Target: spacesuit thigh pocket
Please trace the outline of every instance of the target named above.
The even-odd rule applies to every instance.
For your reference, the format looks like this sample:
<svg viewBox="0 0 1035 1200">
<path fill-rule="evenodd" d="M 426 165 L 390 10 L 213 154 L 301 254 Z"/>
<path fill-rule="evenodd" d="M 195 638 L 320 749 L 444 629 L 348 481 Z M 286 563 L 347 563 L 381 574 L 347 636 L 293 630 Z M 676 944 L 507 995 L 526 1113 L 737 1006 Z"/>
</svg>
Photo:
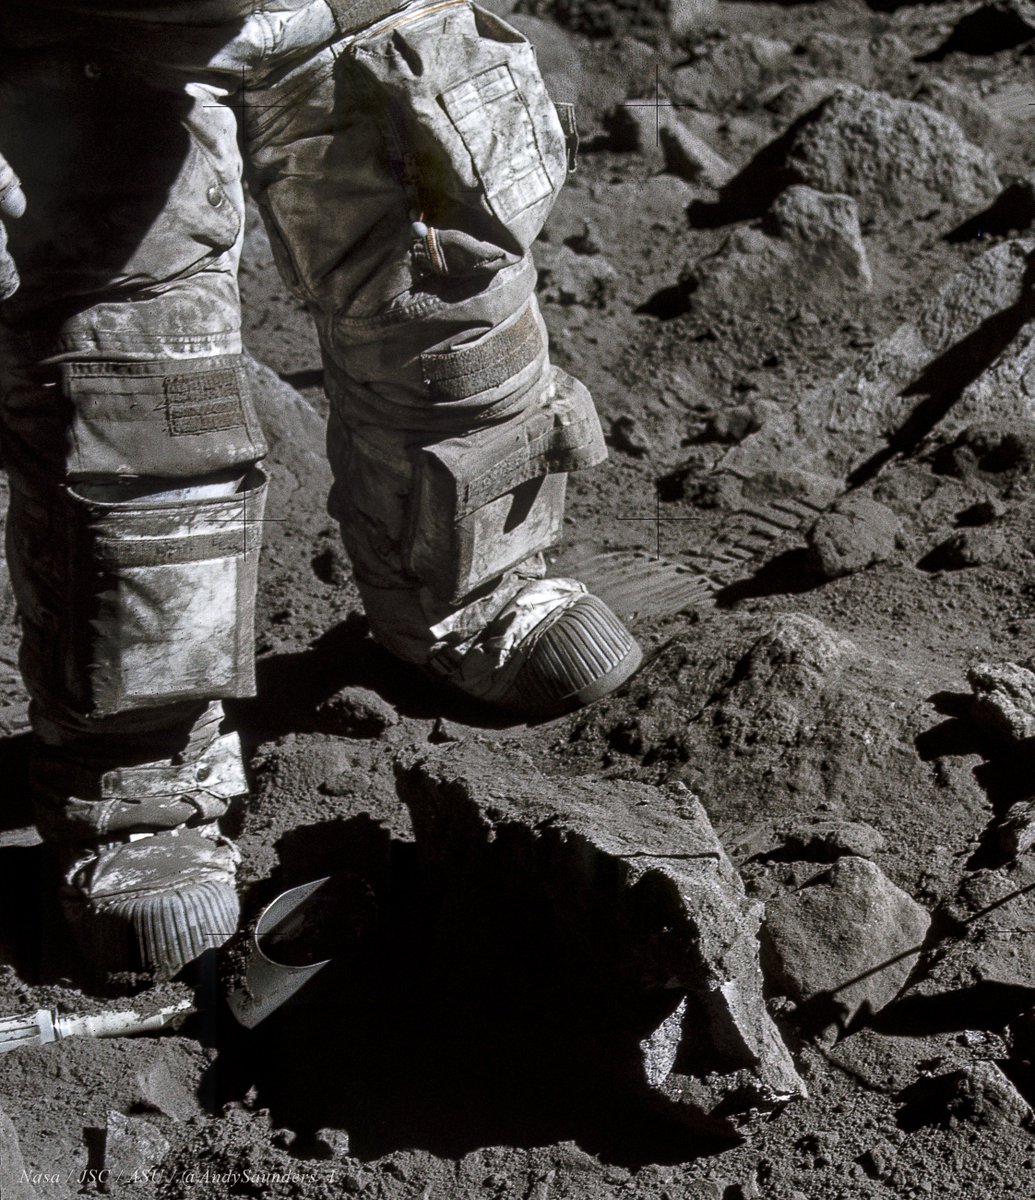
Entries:
<svg viewBox="0 0 1035 1200">
<path fill-rule="evenodd" d="M 371 106 L 384 124 L 388 158 L 430 234 L 416 249 L 426 268 L 442 274 L 470 274 L 511 265 L 523 256 L 541 229 L 567 173 L 568 159 L 564 129 L 538 70 L 534 50 L 521 33 L 491 13 L 470 5 L 438 6 L 422 19 L 420 13 L 374 31 L 352 51 Z"/>
</svg>

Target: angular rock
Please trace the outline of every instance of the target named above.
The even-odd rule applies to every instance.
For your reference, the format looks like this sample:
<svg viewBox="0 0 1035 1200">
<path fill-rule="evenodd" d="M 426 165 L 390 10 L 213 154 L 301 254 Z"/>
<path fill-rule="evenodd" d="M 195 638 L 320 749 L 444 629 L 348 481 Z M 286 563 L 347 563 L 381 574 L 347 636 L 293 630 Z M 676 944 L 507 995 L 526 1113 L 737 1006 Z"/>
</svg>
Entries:
<svg viewBox="0 0 1035 1200">
<path fill-rule="evenodd" d="M 701 182 L 713 188 L 720 188 L 734 176 L 734 169 L 702 138 L 685 125 L 678 122 L 668 122 L 659 129 L 660 139 L 666 170 L 692 183 Z"/>
<path fill-rule="evenodd" d="M 900 530 L 900 524 L 895 514 L 883 504 L 863 496 L 848 496 L 836 502 L 830 510 L 819 517 L 807 533 L 810 564 L 822 579 L 831 580 L 845 576 L 886 560 L 893 555 Z"/>
<path fill-rule="evenodd" d="M 943 204 L 964 208 L 990 202 L 1002 187 L 990 156 L 967 140 L 956 122 L 924 105 L 851 86 L 842 86 L 807 117 L 790 137 L 783 161 L 784 169 L 796 181 L 824 192 L 848 194 L 856 199 L 864 216 L 878 215 L 883 211 L 921 213 Z"/>
<path fill-rule="evenodd" d="M 198 1110 L 195 1099 L 185 1086 L 173 1076 L 165 1059 L 157 1056 L 148 1066 L 136 1072 L 133 1078 L 135 1093 L 132 1099 L 132 1107 L 152 1110 L 177 1121 L 186 1120 Z"/>
<path fill-rule="evenodd" d="M 888 880 L 878 866 L 862 858 L 844 857 L 803 889 L 767 903 L 763 937 L 765 960 L 772 981 L 799 1004 L 829 1002 L 828 1020 L 844 1029 L 859 1019 L 877 1013 L 899 993 L 916 962 L 932 919 L 926 910 Z"/>
<path fill-rule="evenodd" d="M 978 663 L 967 671 L 967 680 L 974 694 L 971 706 L 972 716 L 992 732 L 1008 740 L 1017 741 L 1035 737 L 1035 674 L 1027 668 L 1014 663 Z"/>
<path fill-rule="evenodd" d="M 610 262 L 602 254 L 586 255 L 579 254 L 565 244 L 558 247 L 545 243 L 538 243 L 534 252 L 539 274 L 538 291 L 545 300 L 564 305 L 603 308 L 616 295 L 618 278 Z"/>
<path fill-rule="evenodd" d="M 957 88 L 937 78 L 930 78 L 924 81 L 911 98 L 916 102 L 921 103 L 954 121 L 968 139 L 978 145 L 982 145 L 1002 130 L 1002 126 L 995 113 L 989 106 L 970 93 Z"/>
<path fill-rule="evenodd" d="M 758 906 L 750 903 L 697 798 L 680 786 L 664 789 L 619 781 L 551 780 L 539 775 L 530 759 L 507 761 L 499 748 L 469 742 L 427 752 L 397 770 L 400 795 L 412 814 L 418 849 L 433 896 L 448 898 L 449 922 L 437 932 L 444 946 L 462 946 L 465 957 L 487 949 L 512 955 L 513 984 L 498 978 L 495 988 L 503 992 L 523 980 L 543 978 L 542 1001 L 571 1014 L 571 1037 L 585 1044 L 585 1061 L 614 1074 L 615 1084 L 665 1105 L 692 1123 L 730 1132 L 749 1109 L 767 1109 L 804 1091 L 789 1054 L 766 1012 L 757 957 Z"/>
<path fill-rule="evenodd" d="M 4 1111 L 0 1108 L 0 1194 L 6 1200 L 36 1200 L 37 1192 L 30 1182 L 25 1181 L 26 1167 L 17 1133 L 11 1120 Z"/>
<path fill-rule="evenodd" d="M 863 822 L 818 818 L 811 818 L 786 824 L 768 822 L 745 831 L 739 836 L 731 852 L 737 861 L 774 859 L 799 860 L 817 863 L 834 863 L 839 857 L 850 856 L 872 859 L 884 850 L 886 843 L 882 834 L 872 826 Z"/>
<path fill-rule="evenodd" d="M 1014 857 L 1029 850 L 1035 843 L 1035 801 L 1021 801 L 1011 806 L 1003 818 L 993 829 L 993 838 L 1000 851 L 1010 857 Z"/>
<path fill-rule="evenodd" d="M 771 303 L 774 299 L 803 296 L 818 297 L 852 287 L 867 291 L 873 282 L 859 226 L 855 202 L 848 196 L 827 196 L 808 188 L 795 186 L 782 193 L 759 224 L 737 228 L 715 253 L 700 261 L 683 276 L 683 283 L 690 290 L 695 305 L 726 304 L 749 297 L 754 304 Z"/>
<path fill-rule="evenodd" d="M 127 1116 L 112 1110 L 108 1115 L 105 1133 L 104 1166 L 119 1182 L 121 1186 L 131 1186 L 135 1179 L 141 1188 L 150 1187 L 150 1182 L 143 1177 L 157 1170 L 169 1152 L 170 1143 L 153 1124 L 141 1118 Z"/>
<path fill-rule="evenodd" d="M 770 400 L 759 398 L 746 403 L 721 408 L 707 419 L 701 436 L 703 440 L 735 443 L 762 428 L 767 421 L 779 415 L 782 410 L 778 404 Z"/>
<path fill-rule="evenodd" d="M 671 75 L 671 85 L 675 98 L 682 103 L 689 103 L 699 108 L 720 110 L 728 107 L 737 97 L 759 92 L 776 77 L 790 59 L 792 51 L 791 43 L 754 34 L 733 34 L 697 50 L 692 62 L 673 71 Z"/>
<path fill-rule="evenodd" d="M 673 37 L 678 39 L 710 23 L 718 11 L 718 0 L 668 0 L 666 14 L 668 28 Z"/>
<path fill-rule="evenodd" d="M 938 1121 L 952 1128 L 964 1124 L 1002 1130 L 1033 1129 L 1035 1117 L 1028 1103 L 997 1064 L 990 1061 L 978 1061 L 961 1070 L 923 1078 L 899 1094 L 907 1103 L 901 1115 L 906 1128 Z M 916 1110 L 918 1116 L 913 1119 L 910 1109 Z"/>
<path fill-rule="evenodd" d="M 781 116 L 789 122 L 816 108 L 843 85 L 845 81 L 835 78 L 816 78 L 796 79 L 790 82 L 776 85 L 765 98 L 765 106 L 768 110 Z"/>
<path fill-rule="evenodd" d="M 1004 407 L 1012 414 L 1026 408 L 1035 411 L 1035 350 L 1024 333 L 1024 318 L 1029 302 L 1029 263 L 1035 241 L 1018 239 L 993 248 L 947 282 L 916 316 L 869 350 L 833 380 L 806 392 L 799 403 L 727 454 L 719 467 L 745 479 L 769 470 L 779 461 L 786 471 L 839 479 L 887 447 L 890 436 L 902 427 L 916 407 L 918 393 L 928 393 L 942 372 L 947 372 L 956 388 L 965 382 L 954 365 L 956 355 L 983 338 L 990 370 L 968 360 L 968 371 L 978 374 L 937 426 L 950 432 L 985 415 L 1002 421 Z M 1012 328 L 1015 316 L 1020 332 L 1001 354 L 988 340 L 984 330 L 993 317 L 1001 327 Z"/>
<path fill-rule="evenodd" d="M 895 34 L 885 34 L 866 39 L 858 37 L 849 37 L 826 31 L 819 31 L 805 35 L 795 48 L 795 53 L 824 76 L 833 77 L 868 88 L 877 83 L 882 76 L 907 64 L 912 56 L 910 48 Z"/>
<path fill-rule="evenodd" d="M 376 737 L 399 722 L 399 718 L 396 709 L 375 691 L 358 686 L 347 686 L 319 704 L 315 711 L 322 731 L 348 737 Z"/>
</svg>

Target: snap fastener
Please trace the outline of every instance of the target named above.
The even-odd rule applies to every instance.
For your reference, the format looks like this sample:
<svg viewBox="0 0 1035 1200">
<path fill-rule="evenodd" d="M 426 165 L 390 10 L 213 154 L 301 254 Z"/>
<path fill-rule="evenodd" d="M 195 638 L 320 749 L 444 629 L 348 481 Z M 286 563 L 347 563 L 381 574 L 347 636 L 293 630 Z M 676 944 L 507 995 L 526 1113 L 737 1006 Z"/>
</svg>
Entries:
<svg viewBox="0 0 1035 1200">
<path fill-rule="evenodd" d="M 212 768 L 210 764 L 204 763 L 199 763 L 195 769 L 194 775 L 197 782 L 203 782 L 210 778 L 212 774 Z"/>
<path fill-rule="evenodd" d="M 96 62 L 89 62 L 84 65 L 83 71 L 86 77 L 90 79 L 98 79 L 101 75 L 101 68 Z"/>
<path fill-rule="evenodd" d="M 208 189 L 206 195 L 208 202 L 212 207 L 216 208 L 222 205 L 224 201 L 224 197 L 221 189 L 216 185 L 211 185 Z"/>
</svg>

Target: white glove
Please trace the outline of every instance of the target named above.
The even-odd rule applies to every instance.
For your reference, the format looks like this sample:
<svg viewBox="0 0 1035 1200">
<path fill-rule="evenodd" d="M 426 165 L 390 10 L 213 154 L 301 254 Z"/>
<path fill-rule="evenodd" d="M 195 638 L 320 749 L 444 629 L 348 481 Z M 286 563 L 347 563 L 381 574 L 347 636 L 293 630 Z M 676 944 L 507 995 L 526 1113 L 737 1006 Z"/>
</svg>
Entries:
<svg viewBox="0 0 1035 1200">
<path fill-rule="evenodd" d="M 26 201 L 19 179 L 5 159 L 0 155 L 0 219 L 16 219 L 22 215 L 26 208 Z M 0 300 L 5 300 L 13 295 L 19 286 L 20 280 L 16 266 L 7 249 L 7 236 L 2 220 L 0 220 Z"/>
</svg>

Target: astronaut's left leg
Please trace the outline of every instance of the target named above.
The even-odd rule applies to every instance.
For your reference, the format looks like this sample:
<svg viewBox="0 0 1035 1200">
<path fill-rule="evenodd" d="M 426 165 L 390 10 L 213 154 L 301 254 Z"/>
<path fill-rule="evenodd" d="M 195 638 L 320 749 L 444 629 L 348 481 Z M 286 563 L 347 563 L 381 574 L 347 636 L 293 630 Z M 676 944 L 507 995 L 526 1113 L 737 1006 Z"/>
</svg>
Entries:
<svg viewBox="0 0 1035 1200">
<path fill-rule="evenodd" d="M 518 31 L 466 0 L 417 0 L 301 63 L 256 92 L 246 125 L 245 160 L 283 276 L 317 319 L 332 410 L 328 441 L 335 482 L 329 508 L 339 520 L 373 635 L 392 652 L 480 699 L 535 717 L 589 702 L 622 683 L 640 663 L 640 648 L 608 608 L 574 580 L 544 578 L 543 552 L 561 534 L 566 472 L 596 464 L 605 454 L 599 423 L 586 388 L 550 364 L 529 250 L 567 173 L 568 147 L 559 114 L 547 95 L 530 45 Z M 327 0 L 347 23 L 353 5 Z"/>
</svg>

